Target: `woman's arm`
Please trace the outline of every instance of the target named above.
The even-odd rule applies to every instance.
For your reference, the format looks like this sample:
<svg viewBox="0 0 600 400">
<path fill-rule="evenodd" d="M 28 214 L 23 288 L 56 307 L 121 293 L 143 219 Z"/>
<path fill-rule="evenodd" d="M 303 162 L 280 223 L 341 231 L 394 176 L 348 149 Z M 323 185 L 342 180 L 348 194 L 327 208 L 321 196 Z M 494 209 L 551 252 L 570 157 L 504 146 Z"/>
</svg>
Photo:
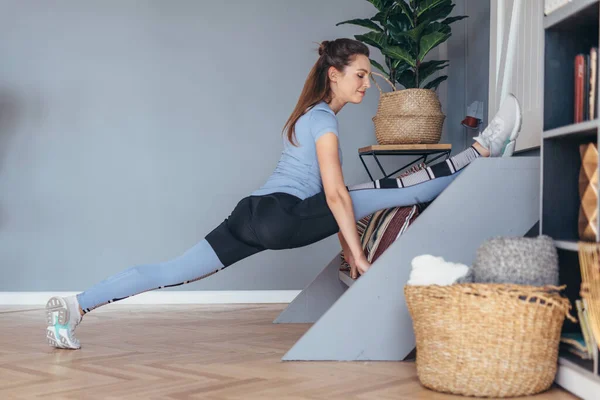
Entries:
<svg viewBox="0 0 600 400">
<path fill-rule="evenodd" d="M 339 232 L 338 237 L 344 253 L 344 258 L 350 266 L 350 274 L 351 278 L 356 279 L 358 276 L 358 272 L 356 263 L 353 257 L 349 247 L 343 236 L 341 232 Z"/>
<path fill-rule="evenodd" d="M 317 155 L 325 194 L 328 205 L 340 229 L 341 234 L 345 240 L 358 270 L 362 275 L 370 266 L 362 249 L 357 229 L 351 198 L 344 182 L 341 165 L 338 152 L 338 137 L 333 133 L 326 133 L 319 138 L 316 143 Z"/>
<path fill-rule="evenodd" d="M 351 250 L 350 249 L 341 232 L 338 232 L 338 236 L 342 249 L 344 253 L 344 258 L 345 258 L 347 262 L 351 262 L 349 260 L 352 256 Z"/>
</svg>

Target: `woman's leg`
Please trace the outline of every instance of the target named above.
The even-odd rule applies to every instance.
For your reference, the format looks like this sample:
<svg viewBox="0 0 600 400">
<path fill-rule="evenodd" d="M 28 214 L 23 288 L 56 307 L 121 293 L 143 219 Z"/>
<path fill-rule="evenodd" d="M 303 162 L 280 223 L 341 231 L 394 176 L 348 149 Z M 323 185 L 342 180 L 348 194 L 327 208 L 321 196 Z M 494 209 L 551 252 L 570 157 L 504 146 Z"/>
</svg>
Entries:
<svg viewBox="0 0 600 400">
<path fill-rule="evenodd" d="M 77 295 L 77 300 L 84 314 L 96 308 L 109 303 L 115 302 L 146 291 L 176 286 L 189 283 L 204 278 L 217 272 L 224 267 L 207 240 L 204 239 L 178 257 L 162 263 L 140 265 L 131 267 L 121 272 L 109 277 Z"/>
<path fill-rule="evenodd" d="M 207 277 L 236 262 L 251 255 L 266 250 L 252 236 L 248 224 L 250 217 L 248 210 L 249 198 L 240 201 L 230 216 L 198 243 L 180 256 L 166 262 L 133 266 L 98 283 L 78 295 L 64 298 L 52 297 L 47 304 L 47 340 L 53 347 L 76 349 L 80 347 L 80 343 L 74 336 L 73 332 L 84 314 L 98 307 L 147 291 L 186 284 Z M 244 235 L 247 241 L 238 240 L 238 235 Z"/>
<path fill-rule="evenodd" d="M 352 199 L 355 217 L 358 220 L 381 209 L 411 205 L 429 202 L 436 198 L 460 173 L 471 162 L 482 155 L 482 147 L 474 145 L 445 161 L 418 171 L 404 177 L 395 179 L 389 178 L 348 187 L 350 195 Z"/>
</svg>

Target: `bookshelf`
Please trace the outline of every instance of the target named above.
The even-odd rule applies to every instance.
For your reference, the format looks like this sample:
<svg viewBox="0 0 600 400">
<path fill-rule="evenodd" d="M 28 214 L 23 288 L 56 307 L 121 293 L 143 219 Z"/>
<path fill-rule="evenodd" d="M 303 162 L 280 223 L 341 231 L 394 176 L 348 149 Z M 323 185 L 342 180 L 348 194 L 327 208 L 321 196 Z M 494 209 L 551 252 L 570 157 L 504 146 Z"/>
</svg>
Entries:
<svg viewBox="0 0 600 400">
<path fill-rule="evenodd" d="M 592 47 L 598 47 L 600 34 L 600 0 L 574 0 L 566 5 L 544 17 L 544 74 L 541 80 L 544 92 L 544 109 L 541 157 L 540 234 L 551 236 L 555 241 L 559 257 L 560 273 L 560 283 L 567 285 L 566 294 L 574 305 L 579 293 L 581 278 L 578 253 L 578 216 L 580 204 L 579 193 L 579 174 L 581 163 L 578 145 L 592 142 L 599 143 L 600 122 L 596 118 L 575 123 L 574 100 L 575 69 L 574 64 L 575 56 L 580 53 L 587 54 Z M 556 382 L 565 389 L 584 399 L 596 398 L 600 392 L 600 375 L 598 371 L 598 361 L 584 360 L 571 353 L 561 352 Z M 579 325 L 566 320 L 563 329 L 566 333 L 580 331 Z M 573 314 L 577 314 L 574 306 Z"/>
</svg>

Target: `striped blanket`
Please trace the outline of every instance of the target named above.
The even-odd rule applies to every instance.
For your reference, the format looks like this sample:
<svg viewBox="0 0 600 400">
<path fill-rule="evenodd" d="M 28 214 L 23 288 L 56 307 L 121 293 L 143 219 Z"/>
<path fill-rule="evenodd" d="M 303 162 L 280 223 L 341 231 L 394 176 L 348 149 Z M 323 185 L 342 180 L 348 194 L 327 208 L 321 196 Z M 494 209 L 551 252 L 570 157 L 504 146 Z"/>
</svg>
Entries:
<svg viewBox="0 0 600 400">
<path fill-rule="evenodd" d="M 359 220 L 356 226 L 361 240 L 361 244 L 368 261 L 372 263 L 377 260 L 386 249 L 406 231 L 411 224 L 426 207 L 428 204 L 415 204 L 417 205 L 391 208 L 380 210 Z M 349 271 L 350 267 L 345 258 L 343 250 L 341 256 L 341 265 L 340 270 Z M 399 176 L 402 177 L 417 170 L 424 168 L 425 164 L 419 164 Z"/>
</svg>

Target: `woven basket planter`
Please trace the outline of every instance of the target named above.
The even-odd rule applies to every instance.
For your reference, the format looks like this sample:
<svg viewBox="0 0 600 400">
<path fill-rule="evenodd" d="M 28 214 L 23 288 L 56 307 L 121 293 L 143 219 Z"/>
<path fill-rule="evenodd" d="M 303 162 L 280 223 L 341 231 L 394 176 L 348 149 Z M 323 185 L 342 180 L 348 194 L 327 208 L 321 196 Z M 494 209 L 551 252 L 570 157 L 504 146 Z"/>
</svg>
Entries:
<svg viewBox="0 0 600 400">
<path fill-rule="evenodd" d="M 547 390 L 552 384 L 556 375 L 560 335 L 565 316 L 570 319 L 570 302 L 559 294 L 562 287 L 549 286 L 541 287 L 507 284 L 456 284 L 448 286 L 405 286 L 404 291 L 408 308 L 413 320 L 417 352 L 416 365 L 419 379 L 424 386 L 432 390 L 466 396 L 491 397 L 507 397 L 531 395 Z"/>
<path fill-rule="evenodd" d="M 411 89 L 397 90 L 392 83 L 380 74 L 373 72 L 373 74 L 383 77 L 392 87 L 392 92 L 385 93 L 375 81 L 380 93 L 380 97 L 377 112 L 373 119 L 376 137 L 378 144 L 435 144 L 440 142 L 445 115 L 441 112 L 441 105 L 435 91 L 427 89 Z"/>
<path fill-rule="evenodd" d="M 376 115 L 372 119 L 374 123 L 377 142 L 382 145 L 397 144 L 436 144 L 440 141 L 443 122 L 443 118 L 420 116 L 380 116 Z"/>
</svg>

